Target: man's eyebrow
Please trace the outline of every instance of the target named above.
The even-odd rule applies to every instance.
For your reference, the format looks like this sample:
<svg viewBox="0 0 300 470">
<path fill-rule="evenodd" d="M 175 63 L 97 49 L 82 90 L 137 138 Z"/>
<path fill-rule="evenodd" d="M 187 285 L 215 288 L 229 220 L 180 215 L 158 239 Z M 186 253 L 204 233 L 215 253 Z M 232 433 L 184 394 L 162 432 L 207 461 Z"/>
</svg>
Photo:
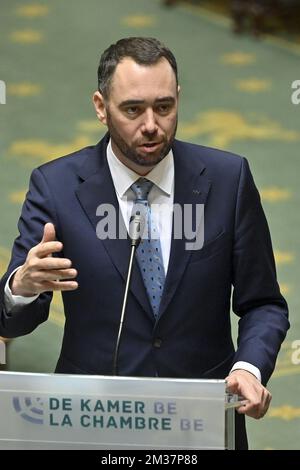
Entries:
<svg viewBox="0 0 300 470">
<path fill-rule="evenodd" d="M 145 100 L 138 100 L 130 99 L 122 102 L 121 102 L 119 106 L 121 107 L 125 107 L 139 105 L 145 103 Z M 163 97 L 155 99 L 155 104 L 165 102 L 175 103 L 175 98 L 172 96 L 165 96 L 167 97 Z"/>
<path fill-rule="evenodd" d="M 121 102 L 119 106 L 121 107 L 132 106 L 141 104 L 145 102 L 144 100 L 136 100 L 130 99 L 132 100 L 126 100 L 122 102 Z"/>
<path fill-rule="evenodd" d="M 167 96 L 165 97 L 159 98 L 155 100 L 155 104 L 156 103 L 166 102 L 175 103 L 175 98 L 172 96 Z"/>
</svg>

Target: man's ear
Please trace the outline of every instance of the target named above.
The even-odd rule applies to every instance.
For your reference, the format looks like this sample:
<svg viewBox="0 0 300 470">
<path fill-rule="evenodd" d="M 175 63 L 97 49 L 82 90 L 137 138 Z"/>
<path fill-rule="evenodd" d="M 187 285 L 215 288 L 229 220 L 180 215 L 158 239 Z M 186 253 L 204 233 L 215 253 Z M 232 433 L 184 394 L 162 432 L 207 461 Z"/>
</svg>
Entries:
<svg viewBox="0 0 300 470">
<path fill-rule="evenodd" d="M 178 97 L 181 89 L 180 85 L 179 84 L 177 87 L 177 95 Z"/>
<path fill-rule="evenodd" d="M 104 123 L 102 124 L 107 125 L 107 115 L 106 110 L 105 101 L 102 94 L 98 91 L 96 91 L 93 96 L 93 101 L 96 113 L 97 116 L 101 123 Z"/>
</svg>

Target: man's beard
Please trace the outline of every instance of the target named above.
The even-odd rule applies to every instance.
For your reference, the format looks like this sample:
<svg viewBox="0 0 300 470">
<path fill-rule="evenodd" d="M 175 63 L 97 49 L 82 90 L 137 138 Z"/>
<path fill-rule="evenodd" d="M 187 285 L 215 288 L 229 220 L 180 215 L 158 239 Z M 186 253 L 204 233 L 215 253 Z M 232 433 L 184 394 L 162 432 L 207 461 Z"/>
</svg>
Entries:
<svg viewBox="0 0 300 470">
<path fill-rule="evenodd" d="M 173 133 L 169 139 L 165 139 L 162 149 L 158 155 L 153 155 L 149 154 L 143 155 L 139 153 L 136 149 L 128 145 L 119 133 L 114 125 L 110 112 L 107 109 L 107 124 L 110 135 L 113 142 L 118 149 L 127 159 L 136 164 L 142 166 L 146 167 L 150 167 L 154 166 L 164 159 L 169 152 L 173 144 L 175 137 L 177 129 L 177 116 L 175 127 Z M 149 141 L 151 141 L 151 136 L 153 139 L 153 135 L 148 134 Z M 147 139 L 147 135 L 145 133 L 145 140 Z"/>
</svg>

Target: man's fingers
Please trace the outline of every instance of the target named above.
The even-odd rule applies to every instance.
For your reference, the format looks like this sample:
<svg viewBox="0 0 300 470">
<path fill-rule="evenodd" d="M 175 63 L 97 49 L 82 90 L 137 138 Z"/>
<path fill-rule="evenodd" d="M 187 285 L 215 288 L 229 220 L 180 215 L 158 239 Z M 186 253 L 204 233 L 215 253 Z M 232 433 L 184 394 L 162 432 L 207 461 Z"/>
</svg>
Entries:
<svg viewBox="0 0 300 470">
<path fill-rule="evenodd" d="M 230 375 L 226 378 L 227 390 L 240 396 L 244 397 L 244 401 L 241 402 L 241 406 L 237 407 L 237 412 L 257 419 L 262 418 L 267 412 L 272 397 L 270 393 L 257 379 L 254 375 L 247 371 L 242 369 L 236 369 L 230 373 Z"/>
<path fill-rule="evenodd" d="M 270 393 L 265 389 L 264 388 L 263 396 L 259 399 L 255 399 L 251 400 L 251 399 L 243 405 L 236 410 L 240 414 L 244 414 L 253 418 L 258 419 L 264 417 L 268 410 L 272 397 Z"/>
<path fill-rule="evenodd" d="M 261 416 L 259 417 L 263 417 L 267 412 L 269 408 L 272 398 L 272 397 L 271 393 L 266 390 L 266 394 L 265 398 L 263 402 L 263 406 L 261 412 Z"/>
<path fill-rule="evenodd" d="M 77 276 L 77 272 L 76 270 L 72 268 L 73 269 L 53 270 L 47 270 L 49 271 L 42 270 L 36 271 L 36 272 L 32 274 L 32 278 L 33 282 L 39 282 L 52 281 L 61 280 L 72 279 L 76 277 Z"/>
<path fill-rule="evenodd" d="M 56 253 L 61 251 L 63 247 L 62 243 L 57 241 L 50 241 L 38 245 L 34 248 L 35 252 L 35 255 L 40 258 L 43 258 L 48 256 L 52 254 L 52 253 Z"/>
<path fill-rule="evenodd" d="M 74 290 L 78 288 L 78 283 L 75 281 L 59 281 L 61 282 L 55 281 L 47 281 L 43 283 L 43 290 L 46 291 L 70 291 Z"/>
<path fill-rule="evenodd" d="M 39 270 L 62 270 L 71 268 L 72 264 L 71 260 L 66 258 L 48 257 L 40 259 L 39 258 L 36 262 L 36 268 Z"/>
<path fill-rule="evenodd" d="M 41 243 L 49 242 L 51 241 L 55 241 L 56 239 L 55 227 L 54 226 L 52 223 L 46 223 L 44 227 L 43 237 L 41 241 Z"/>
<path fill-rule="evenodd" d="M 239 383 L 237 379 L 234 375 L 231 375 L 226 378 L 226 391 L 233 394 L 239 394 L 240 390 L 239 389 Z"/>
<path fill-rule="evenodd" d="M 236 409 L 239 414 L 244 414 L 251 417 L 258 419 L 260 416 L 261 411 L 260 410 L 260 404 L 258 403 L 254 403 L 249 400 L 248 402 Z"/>
</svg>

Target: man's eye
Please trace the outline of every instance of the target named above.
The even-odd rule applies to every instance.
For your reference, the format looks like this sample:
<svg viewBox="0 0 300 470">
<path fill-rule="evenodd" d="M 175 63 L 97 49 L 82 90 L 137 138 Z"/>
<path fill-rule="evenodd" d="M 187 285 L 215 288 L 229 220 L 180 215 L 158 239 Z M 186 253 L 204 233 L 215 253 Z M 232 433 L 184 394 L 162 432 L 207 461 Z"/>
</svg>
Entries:
<svg viewBox="0 0 300 470">
<path fill-rule="evenodd" d="M 162 114 L 167 113 L 170 111 L 171 107 L 171 105 L 169 104 L 162 104 L 157 107 L 157 111 Z"/>
<path fill-rule="evenodd" d="M 138 113 L 138 108 L 134 106 L 127 108 L 126 109 L 126 113 L 129 115 L 134 115 Z"/>
</svg>

